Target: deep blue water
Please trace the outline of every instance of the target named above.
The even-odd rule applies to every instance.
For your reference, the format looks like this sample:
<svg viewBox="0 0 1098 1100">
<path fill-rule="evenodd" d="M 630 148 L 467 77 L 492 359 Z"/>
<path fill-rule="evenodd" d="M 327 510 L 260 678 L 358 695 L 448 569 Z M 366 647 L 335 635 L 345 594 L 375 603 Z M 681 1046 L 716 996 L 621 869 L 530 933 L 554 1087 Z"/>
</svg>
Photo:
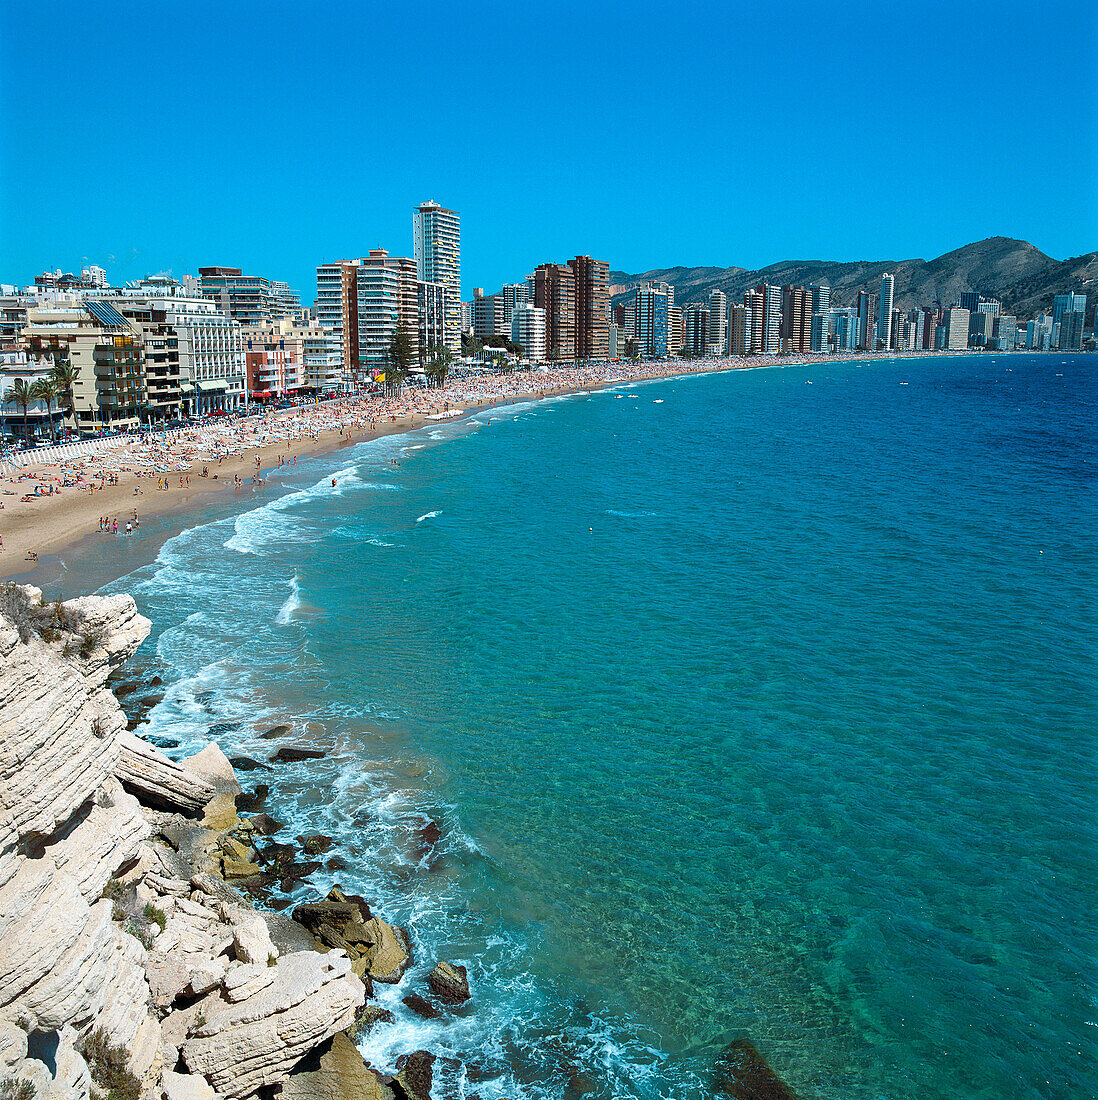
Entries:
<svg viewBox="0 0 1098 1100">
<path fill-rule="evenodd" d="M 473 1065 L 454 1096 L 701 1097 L 721 1046 L 746 1034 L 803 1098 L 1082 1097 L 1098 1094 L 1095 1066 L 1095 596 L 1097 359 L 1009 356 L 787 367 L 687 378 L 489 412 L 301 465 L 287 494 L 238 515 L 219 512 L 165 544 L 156 562 L 109 586 L 132 591 L 156 627 L 143 655 L 172 685 L 150 728 L 196 749 L 217 722 L 223 747 L 265 758 L 273 746 L 255 735 L 285 717 L 331 753 L 325 760 L 278 769 L 269 809 L 295 828 L 338 835 L 354 869 L 314 880 L 359 889 L 413 933 L 419 963 L 400 990 L 381 990 L 399 1023 L 372 1032 L 365 1053 L 381 1066 L 420 1045 Z M 475 999 L 445 1026 L 418 1021 L 398 1001 L 440 957 L 468 963 Z M 443 826 L 438 857 L 424 856 L 416 836 L 428 818 Z"/>
</svg>

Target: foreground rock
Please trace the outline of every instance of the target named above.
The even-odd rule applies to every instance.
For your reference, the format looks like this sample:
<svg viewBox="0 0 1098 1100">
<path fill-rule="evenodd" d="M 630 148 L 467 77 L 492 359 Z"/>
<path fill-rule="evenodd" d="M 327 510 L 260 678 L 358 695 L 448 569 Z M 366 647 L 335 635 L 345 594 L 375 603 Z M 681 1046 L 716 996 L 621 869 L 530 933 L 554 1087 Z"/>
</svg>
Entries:
<svg viewBox="0 0 1098 1100">
<path fill-rule="evenodd" d="M 726 1048 L 717 1061 L 714 1084 L 717 1095 L 735 1100 L 795 1100 L 794 1095 L 785 1084 L 773 1071 L 756 1048 L 747 1039 L 738 1039 Z"/>
<path fill-rule="evenodd" d="M 428 975 L 428 982 L 434 994 L 443 1004 L 450 1005 L 460 1004 L 471 999 L 466 968 L 462 965 L 456 965 L 442 961 Z"/>
<path fill-rule="evenodd" d="M 229 1097 L 244 1097 L 285 1079 L 295 1064 L 320 1043 L 353 1024 L 356 1010 L 365 1003 L 365 989 L 352 973 L 349 959 L 340 951 L 323 954 L 304 952 L 282 957 L 274 967 L 251 965 L 229 973 L 222 989 L 199 1002 L 199 1016 L 180 1052 L 190 1072 L 202 1074 L 217 1091 Z"/>
<path fill-rule="evenodd" d="M 324 901 L 300 906 L 294 911 L 294 919 L 306 927 L 323 945 L 346 952 L 350 958 L 355 973 L 383 983 L 397 984 L 412 961 L 411 948 L 407 933 L 372 915 L 364 899 L 355 895 L 346 895 L 335 887 Z"/>
<path fill-rule="evenodd" d="M 318 1048 L 298 1065 L 283 1086 L 280 1094 L 281 1100 L 394 1100 L 396 1095 L 387 1082 L 366 1066 L 361 1055 L 351 1041 L 340 1033 Z"/>
</svg>

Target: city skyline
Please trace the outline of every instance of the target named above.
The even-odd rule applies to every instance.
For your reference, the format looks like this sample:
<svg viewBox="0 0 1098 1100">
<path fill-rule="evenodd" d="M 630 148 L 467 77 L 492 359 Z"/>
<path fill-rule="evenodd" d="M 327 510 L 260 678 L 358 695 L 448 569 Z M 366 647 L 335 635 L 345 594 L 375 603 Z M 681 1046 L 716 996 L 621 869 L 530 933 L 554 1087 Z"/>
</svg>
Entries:
<svg viewBox="0 0 1098 1100">
<path fill-rule="evenodd" d="M 412 254 L 407 200 L 433 198 L 462 214 L 462 297 L 528 273 L 548 255 L 601 254 L 618 270 L 635 272 L 682 264 L 758 268 L 787 257 L 900 260 L 941 254 L 960 243 L 1000 234 L 1027 240 L 1058 259 L 1086 252 L 1098 236 L 1094 203 L 1094 62 L 1085 29 L 1094 19 L 1087 6 L 1012 4 L 984 13 L 911 7 L 921 23 L 949 20 L 950 31 L 927 49 L 911 49 L 895 36 L 907 17 L 894 9 L 826 13 L 800 3 L 773 14 L 745 9 L 699 41 L 687 33 L 693 10 L 646 7 L 642 18 L 621 19 L 616 8 L 587 5 L 548 23 L 534 12 L 488 7 L 462 20 L 433 20 L 440 32 L 422 57 L 410 49 L 406 14 L 336 5 L 306 13 L 286 5 L 218 10 L 218 34 L 209 34 L 214 9 L 197 3 L 180 19 L 122 3 L 74 10 L 50 42 L 58 71 L 78 71 L 85 58 L 110 53 L 139 60 L 143 83 L 135 89 L 126 67 L 100 70 L 91 113 L 64 81 L 43 81 L 27 25 L 8 12 L 0 38 L 8 103 L 33 88 L 33 109 L 7 110 L 3 121 L 0 247 L 6 278 L 26 283 L 43 268 L 101 265 L 120 283 L 154 272 L 193 273 L 199 266 L 232 265 L 284 280 L 307 294 L 316 263 L 385 248 L 393 255 Z M 329 81 L 368 39 L 372 52 L 416 73 L 415 79 L 329 95 Z M 236 31 L 279 64 L 278 76 L 255 98 L 253 68 L 239 64 Z M 416 138 L 395 150 L 369 131 L 359 144 L 337 140 L 358 116 L 392 120 L 386 131 Z M 688 119 L 694 102 L 727 121 L 716 140 L 691 144 Z M 808 147 L 794 140 L 813 103 L 828 113 L 827 140 Z M 1000 118 L 1008 140 L 954 136 L 975 115 Z M 103 156 L 105 135 L 131 135 L 143 151 L 131 164 Z M 540 72 L 553 72 L 555 93 L 549 100 L 505 93 Z M 454 81 L 448 57 L 482 58 L 491 76 Z M 1023 66 L 1006 60 L 1034 26 L 1056 49 L 1031 49 Z M 600 43 L 598 66 L 579 63 L 575 42 Z M 877 133 L 860 152 L 845 133 Z M 295 16 L 292 43 L 282 33 L 289 13 Z M 234 115 L 233 102 L 248 102 L 248 117 Z"/>
</svg>

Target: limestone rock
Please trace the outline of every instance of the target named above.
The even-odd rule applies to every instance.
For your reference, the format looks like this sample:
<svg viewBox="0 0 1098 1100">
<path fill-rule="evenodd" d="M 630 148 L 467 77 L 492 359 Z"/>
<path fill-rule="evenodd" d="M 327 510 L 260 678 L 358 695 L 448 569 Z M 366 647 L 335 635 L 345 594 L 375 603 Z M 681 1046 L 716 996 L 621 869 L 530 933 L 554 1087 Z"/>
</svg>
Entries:
<svg viewBox="0 0 1098 1100">
<path fill-rule="evenodd" d="M 210 995 L 201 1002 L 207 1017 L 183 1044 L 182 1057 L 190 1071 L 204 1075 L 217 1091 L 236 1098 L 248 1096 L 261 1088 L 285 1080 L 293 1066 L 322 1041 L 350 1026 L 365 997 L 362 983 L 351 973 L 349 959 L 337 952 L 322 954 L 303 952 L 281 957 L 271 971 L 272 983 L 235 1005 Z"/>
<path fill-rule="evenodd" d="M 282 1087 L 280 1100 L 389 1100 L 396 1095 L 375 1073 L 366 1066 L 360 1053 L 346 1035 L 341 1033 L 334 1036 L 304 1059 L 294 1070 Z"/>
<path fill-rule="evenodd" d="M 413 993 L 406 996 L 402 999 L 402 1003 L 412 1011 L 424 1019 L 429 1020 L 437 1019 L 441 1014 L 439 1010 L 427 1000 Z"/>
<path fill-rule="evenodd" d="M 265 921 L 260 915 L 253 911 L 238 907 L 228 911 L 228 922 L 232 929 L 234 945 L 236 956 L 241 962 L 266 964 L 270 958 L 277 958 L 279 951 L 270 938 Z"/>
<path fill-rule="evenodd" d="M 302 746 L 282 746 L 269 759 L 274 763 L 289 763 L 322 758 L 326 756 L 326 751 Z"/>
<path fill-rule="evenodd" d="M 173 761 L 146 742 L 126 730 L 118 736 L 120 751 L 115 773 L 125 786 L 136 794 L 140 800 L 154 806 L 196 813 L 202 810 L 215 794 L 213 786 Z"/>
<path fill-rule="evenodd" d="M 210 786 L 218 793 L 227 793 L 235 797 L 243 793 L 231 763 L 216 743 L 212 742 L 198 753 L 181 761 L 180 766 Z"/>
<path fill-rule="evenodd" d="M 435 995 L 443 1004 L 452 1005 L 463 1003 L 471 998 L 466 969 L 463 965 L 456 965 L 442 961 L 428 975 L 428 982 Z"/>
<path fill-rule="evenodd" d="M 216 1100 L 218 1095 L 203 1077 L 193 1074 L 182 1074 L 169 1070 L 164 1070 L 162 1078 L 160 1095 L 162 1100 Z"/>
</svg>

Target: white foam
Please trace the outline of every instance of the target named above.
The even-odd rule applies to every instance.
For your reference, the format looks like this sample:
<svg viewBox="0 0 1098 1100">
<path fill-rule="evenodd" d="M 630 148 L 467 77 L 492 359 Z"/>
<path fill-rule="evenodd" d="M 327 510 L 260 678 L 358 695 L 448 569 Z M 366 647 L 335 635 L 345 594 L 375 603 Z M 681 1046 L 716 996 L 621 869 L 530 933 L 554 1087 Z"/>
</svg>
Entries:
<svg viewBox="0 0 1098 1100">
<path fill-rule="evenodd" d="M 294 613 L 302 606 L 302 602 L 298 578 L 296 571 L 289 583 L 291 591 L 290 595 L 282 605 L 275 619 L 276 624 L 287 625 L 293 620 Z"/>
<path fill-rule="evenodd" d="M 431 511 L 421 516 L 415 521 L 417 525 L 428 519 L 436 517 L 442 514 L 441 509 L 436 511 Z"/>
</svg>

